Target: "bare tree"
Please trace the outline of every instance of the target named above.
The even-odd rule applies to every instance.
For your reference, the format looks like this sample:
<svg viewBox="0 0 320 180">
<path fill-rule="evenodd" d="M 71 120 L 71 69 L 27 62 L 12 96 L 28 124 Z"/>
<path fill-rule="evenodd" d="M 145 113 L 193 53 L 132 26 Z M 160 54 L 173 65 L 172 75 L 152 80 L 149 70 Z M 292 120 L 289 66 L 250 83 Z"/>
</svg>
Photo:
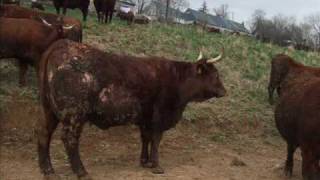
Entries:
<svg viewBox="0 0 320 180">
<path fill-rule="evenodd" d="M 205 14 L 209 13 L 208 12 L 207 2 L 204 0 L 199 10 L 201 12 Z"/>
<path fill-rule="evenodd" d="M 141 14 L 142 13 L 144 9 L 147 5 L 148 4 L 150 3 L 150 0 L 137 0 L 134 2 L 136 2 L 138 10 L 138 14 Z"/>
<path fill-rule="evenodd" d="M 188 8 L 189 6 L 190 5 L 188 0 L 171 0 L 171 6 L 172 8 L 180 10 Z"/>
<path fill-rule="evenodd" d="M 317 49 L 320 48 L 320 13 L 315 13 L 317 14 L 313 14 L 307 17 L 308 23 L 312 29 L 312 34 L 314 38 L 314 42 L 316 46 Z"/>
<path fill-rule="evenodd" d="M 230 15 L 229 9 L 228 11 L 229 7 L 228 4 L 222 4 L 220 7 L 216 8 L 213 9 L 213 10 L 216 14 L 218 16 L 225 18 L 229 18 L 229 13 Z"/>
</svg>

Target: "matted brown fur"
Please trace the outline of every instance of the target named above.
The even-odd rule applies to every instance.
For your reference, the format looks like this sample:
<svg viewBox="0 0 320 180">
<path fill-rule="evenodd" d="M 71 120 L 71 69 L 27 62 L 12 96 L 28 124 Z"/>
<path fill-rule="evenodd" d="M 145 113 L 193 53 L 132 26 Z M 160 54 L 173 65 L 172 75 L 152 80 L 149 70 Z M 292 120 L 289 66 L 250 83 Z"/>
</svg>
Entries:
<svg viewBox="0 0 320 180">
<path fill-rule="evenodd" d="M 39 165 L 42 173 L 46 176 L 55 176 L 50 160 L 49 149 L 50 139 L 58 123 L 62 123 L 63 134 L 62 138 L 68 154 L 72 169 L 79 177 L 89 177 L 80 159 L 79 150 L 79 140 L 83 125 L 88 122 L 93 124 L 102 129 L 106 129 L 110 127 L 132 123 L 140 127 L 142 144 L 140 161 L 142 166 L 152 168 L 154 173 L 164 173 L 159 164 L 158 149 L 163 132 L 175 126 L 179 121 L 188 102 L 195 101 L 203 101 L 215 97 L 221 97 L 225 95 L 226 91 L 221 81 L 217 70 L 212 63 L 207 63 L 206 58 L 193 63 L 174 61 L 158 57 L 148 57 L 142 58 L 109 53 L 105 53 L 90 46 L 65 40 L 58 40 L 44 54 L 41 61 L 39 77 L 40 81 L 40 95 L 46 117 L 47 118 L 39 123 L 38 134 Z"/>
</svg>

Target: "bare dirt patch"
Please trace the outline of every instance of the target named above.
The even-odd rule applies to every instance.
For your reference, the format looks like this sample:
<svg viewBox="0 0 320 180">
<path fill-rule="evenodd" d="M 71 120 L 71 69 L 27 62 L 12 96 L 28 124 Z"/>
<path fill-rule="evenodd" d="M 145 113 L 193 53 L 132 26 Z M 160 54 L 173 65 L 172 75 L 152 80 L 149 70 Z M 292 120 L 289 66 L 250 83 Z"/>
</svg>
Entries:
<svg viewBox="0 0 320 180">
<path fill-rule="evenodd" d="M 154 175 L 148 169 L 144 169 L 139 166 L 140 141 L 138 129 L 133 126 L 117 127 L 104 131 L 100 130 L 93 126 L 85 126 L 81 140 L 81 155 L 87 169 L 93 178 L 97 180 L 103 179 L 136 180 L 151 180 L 155 179 L 172 180 L 206 179 L 229 180 L 287 179 L 283 174 L 281 167 L 283 164 L 285 156 L 285 145 L 279 140 L 268 140 L 260 138 L 256 138 L 244 137 L 242 142 L 240 135 L 236 140 L 228 140 L 221 142 L 216 142 L 211 135 L 216 133 L 217 129 L 213 127 L 209 128 L 208 121 L 203 120 L 196 122 L 182 121 L 176 128 L 169 131 L 164 136 L 160 149 L 161 163 L 166 171 L 165 175 Z M 37 162 L 36 142 L 34 128 L 37 118 L 43 118 L 38 105 L 26 102 L 19 102 L 9 105 L 11 110 L 5 113 L 1 118 L 0 161 L 0 179 L 11 180 L 17 180 L 42 179 Z M 71 170 L 60 138 L 60 129 L 58 129 L 54 135 L 51 147 L 51 152 L 53 164 L 57 174 L 63 179 L 76 179 Z M 300 170 L 301 162 L 299 153 L 296 153 L 294 172 L 292 180 L 301 179 Z"/>
</svg>

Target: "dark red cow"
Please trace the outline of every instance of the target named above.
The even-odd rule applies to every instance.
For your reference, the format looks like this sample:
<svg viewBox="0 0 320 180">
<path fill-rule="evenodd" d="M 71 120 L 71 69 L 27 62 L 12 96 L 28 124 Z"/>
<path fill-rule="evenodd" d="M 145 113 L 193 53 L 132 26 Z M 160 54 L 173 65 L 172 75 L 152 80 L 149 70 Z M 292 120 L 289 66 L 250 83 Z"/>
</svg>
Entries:
<svg viewBox="0 0 320 180">
<path fill-rule="evenodd" d="M 207 31 L 209 32 L 216 33 L 220 33 L 221 32 L 219 28 L 211 27 L 207 27 Z"/>
<path fill-rule="evenodd" d="M 219 74 L 213 63 L 221 59 L 221 55 L 214 59 L 199 58 L 195 63 L 176 61 L 158 57 L 148 57 L 142 58 L 103 52 L 87 45 L 65 40 L 58 40 L 43 55 L 40 67 L 40 95 L 46 118 L 39 123 L 38 134 L 39 165 L 42 173 L 47 177 L 55 176 L 50 159 L 49 151 L 50 139 L 60 121 L 62 125 L 62 140 L 65 146 L 73 172 L 77 174 L 79 178 L 90 178 L 80 159 L 79 148 L 79 139 L 83 126 L 88 122 L 106 130 L 111 127 L 133 123 L 140 127 L 142 146 L 140 161 L 142 166 L 152 168 L 152 173 L 164 173 L 163 169 L 160 167 L 158 149 L 163 132 L 173 127 L 178 123 L 187 104 L 192 101 L 201 102 L 214 97 L 218 98 L 224 96 L 226 91 L 220 79 Z"/>
<path fill-rule="evenodd" d="M 278 54 L 272 59 L 271 66 L 270 79 L 268 87 L 269 97 L 269 103 L 273 105 L 273 93 L 276 88 L 279 96 L 281 93 L 281 89 L 285 89 L 283 88 L 290 89 L 285 86 L 287 86 L 287 82 L 292 82 L 292 79 L 300 78 L 308 78 L 312 76 L 320 77 L 320 68 L 306 66 L 300 63 L 296 62 L 290 57 L 286 55 L 282 54 Z"/>
<path fill-rule="evenodd" d="M 97 14 L 99 23 L 100 22 L 111 23 L 115 6 L 116 0 L 94 0 L 94 4 Z"/>
<path fill-rule="evenodd" d="M 5 18 L 0 17 L 0 58 L 16 58 L 19 60 L 20 72 L 20 85 L 25 85 L 25 74 L 29 64 L 37 66 L 39 61 L 42 54 L 47 48 L 50 44 L 59 39 L 64 37 L 63 28 L 72 28 L 72 26 L 68 27 L 64 27 L 62 22 L 55 24 L 50 24 L 43 19 L 43 22 L 39 22 L 35 20 L 27 19 Z"/>
<path fill-rule="evenodd" d="M 309 180 L 315 180 L 320 179 L 319 155 L 320 141 L 320 115 L 319 111 L 320 105 L 320 98 L 319 93 L 320 81 L 319 77 L 320 73 L 319 69 L 305 66 L 295 62 L 289 57 L 285 55 L 277 55 L 272 61 L 271 76 L 269 86 L 269 95 L 272 100 L 272 92 L 277 87 L 280 98 L 275 110 L 275 121 L 278 130 L 287 143 L 287 157 L 285 169 L 285 173 L 291 176 L 293 167 L 293 155 L 297 147 L 300 147 L 302 152 L 303 164 L 302 170 L 304 179 Z"/>
<path fill-rule="evenodd" d="M 90 0 L 53 0 L 53 3 L 56 9 L 57 14 L 60 14 L 60 8 L 63 8 L 63 15 L 66 15 L 67 9 L 67 8 L 71 9 L 75 9 L 77 8 L 81 10 L 82 12 L 83 17 L 83 21 L 87 21 L 86 20 L 88 12 L 88 8 L 89 6 Z"/>
<path fill-rule="evenodd" d="M 32 10 L 27 8 L 11 5 L 0 5 L 0 17 L 15 18 L 24 18 L 38 20 L 39 22 L 43 22 L 42 21 L 39 17 L 43 18 L 50 23 L 55 24 L 60 23 L 58 22 L 57 21 L 59 16 L 58 16 L 54 14 L 41 12 Z M 75 41 L 82 42 L 82 25 L 80 21 L 78 19 L 70 17 L 65 17 L 64 16 L 63 21 L 64 26 L 68 26 L 72 25 L 74 27 L 68 30 L 64 29 L 64 36 L 69 39 Z"/>
</svg>

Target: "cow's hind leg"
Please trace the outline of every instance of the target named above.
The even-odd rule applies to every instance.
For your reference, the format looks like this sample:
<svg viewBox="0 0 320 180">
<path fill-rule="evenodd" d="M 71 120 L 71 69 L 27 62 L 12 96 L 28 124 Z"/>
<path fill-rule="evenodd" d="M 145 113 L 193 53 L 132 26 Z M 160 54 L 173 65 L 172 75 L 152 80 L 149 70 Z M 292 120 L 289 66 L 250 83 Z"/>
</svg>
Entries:
<svg viewBox="0 0 320 180">
<path fill-rule="evenodd" d="M 69 160 L 71 167 L 73 171 L 79 178 L 80 179 L 85 180 L 83 179 L 87 180 L 91 179 L 86 171 L 80 158 L 79 149 L 79 140 L 82 130 L 84 123 L 81 118 L 81 120 L 78 118 L 72 117 L 68 120 L 63 121 L 63 127 L 62 140 L 64 144 Z"/>
<path fill-rule="evenodd" d="M 159 155 L 158 150 L 162 136 L 162 132 L 152 132 L 151 147 L 150 160 L 152 164 L 152 173 L 157 174 L 163 174 L 164 172 L 164 171 L 160 165 L 159 162 Z"/>
<path fill-rule="evenodd" d="M 152 166 L 151 162 L 150 164 L 149 149 L 149 145 L 151 141 L 151 135 L 150 131 L 149 131 L 144 127 L 140 127 L 140 129 L 142 145 L 140 158 L 140 162 L 141 166 L 147 168 Z"/>
<path fill-rule="evenodd" d="M 293 159 L 294 153 L 297 147 L 297 145 L 292 145 L 294 144 L 287 143 L 287 158 L 285 166 L 285 170 L 284 168 L 286 176 L 290 176 L 290 177 L 292 176 L 293 166 Z"/>
<path fill-rule="evenodd" d="M 302 171 L 303 179 L 306 180 L 319 180 L 320 178 L 320 174 L 319 159 L 317 156 L 318 153 L 316 148 L 312 145 L 310 144 L 308 145 L 304 144 L 306 145 L 301 145 L 302 157 Z"/>
<path fill-rule="evenodd" d="M 38 126 L 37 132 L 38 140 L 38 146 L 39 164 L 42 175 L 43 173 L 46 179 L 58 179 L 58 177 L 54 175 L 54 170 L 52 167 L 50 156 L 50 144 L 52 135 L 55 130 L 57 126 L 59 121 L 51 111 L 45 108 L 44 107 L 45 118 L 43 121 L 39 121 Z"/>
<path fill-rule="evenodd" d="M 86 9 L 82 9 L 83 19 L 83 21 L 86 21 L 88 12 L 88 9 L 84 8 Z"/>
</svg>

